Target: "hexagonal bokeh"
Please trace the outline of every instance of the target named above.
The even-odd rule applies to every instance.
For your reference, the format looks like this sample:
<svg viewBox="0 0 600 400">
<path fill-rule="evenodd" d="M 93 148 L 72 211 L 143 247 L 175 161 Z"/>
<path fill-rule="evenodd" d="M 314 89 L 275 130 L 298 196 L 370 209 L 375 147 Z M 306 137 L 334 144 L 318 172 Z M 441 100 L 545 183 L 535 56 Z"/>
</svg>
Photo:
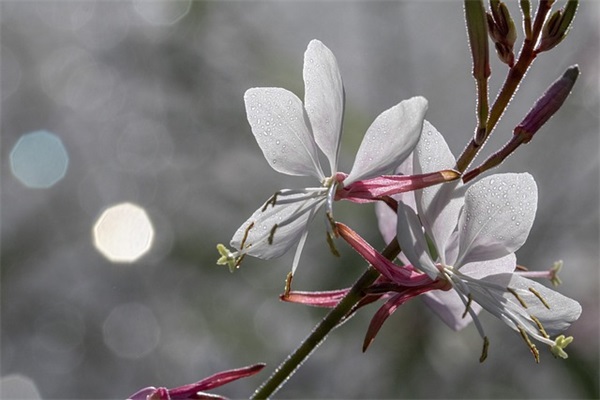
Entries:
<svg viewBox="0 0 600 400">
<path fill-rule="evenodd" d="M 14 146 L 10 154 L 10 165 L 14 176 L 24 185 L 31 188 L 48 188 L 54 185 L 65 176 L 69 162 L 69 156 L 60 138 L 51 132 L 44 130 L 23 134 Z"/>
<path fill-rule="evenodd" d="M 121 203 L 108 208 L 100 216 L 94 226 L 93 231 L 93 236 L 94 244 L 99 252 L 112 262 L 119 263 L 133 263 L 149 251 L 152 245 L 154 234 L 154 228 L 145 210 L 139 206 L 131 203 Z"/>
</svg>

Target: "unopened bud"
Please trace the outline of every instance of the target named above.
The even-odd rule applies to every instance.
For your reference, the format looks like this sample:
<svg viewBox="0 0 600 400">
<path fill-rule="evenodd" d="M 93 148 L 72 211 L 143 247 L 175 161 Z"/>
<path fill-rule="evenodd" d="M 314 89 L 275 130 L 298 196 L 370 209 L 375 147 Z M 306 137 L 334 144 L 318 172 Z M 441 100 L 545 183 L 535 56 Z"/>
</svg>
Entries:
<svg viewBox="0 0 600 400">
<path fill-rule="evenodd" d="M 523 137 L 523 143 L 529 142 L 533 136 L 560 108 L 570 93 L 574 85 L 579 74 L 579 67 L 575 65 L 568 68 L 565 72 L 562 77 L 555 81 L 535 103 L 521 123 L 514 129 L 514 134 Z"/>
<path fill-rule="evenodd" d="M 473 59 L 473 77 L 478 80 L 486 79 L 490 76 L 489 55 L 487 35 L 487 24 L 486 15 L 482 0 L 464 0 L 465 10 L 465 18 L 467 26 L 467 30 Z"/>
<path fill-rule="evenodd" d="M 487 23 L 489 35 L 495 45 L 496 50 L 500 60 L 512 67 L 514 64 L 514 54 L 513 49 L 516 38 L 516 29 L 512 18 L 505 4 L 496 0 L 490 1 L 491 13 L 487 13 Z"/>
<path fill-rule="evenodd" d="M 525 33 L 525 39 L 532 39 L 532 34 L 531 11 L 531 5 L 530 0 L 520 0 L 520 7 L 522 11 L 523 19 L 523 26 Z"/>
<path fill-rule="evenodd" d="M 556 11 L 550 15 L 543 26 L 541 38 L 538 48 L 536 50 L 537 53 L 550 50 L 560 43 L 567 35 L 571 27 L 578 5 L 578 0 L 568 0 L 564 8 Z"/>
<path fill-rule="evenodd" d="M 500 150 L 493 154 L 480 165 L 476 168 L 463 174 L 462 182 L 467 183 L 482 173 L 499 165 L 521 145 L 530 141 L 535 133 L 558 111 L 570 93 L 573 86 L 579 74 L 579 69 L 576 64 L 566 70 L 562 77 L 555 81 L 535 103 L 521 123 L 514 130 L 514 134 L 511 138 Z"/>
</svg>

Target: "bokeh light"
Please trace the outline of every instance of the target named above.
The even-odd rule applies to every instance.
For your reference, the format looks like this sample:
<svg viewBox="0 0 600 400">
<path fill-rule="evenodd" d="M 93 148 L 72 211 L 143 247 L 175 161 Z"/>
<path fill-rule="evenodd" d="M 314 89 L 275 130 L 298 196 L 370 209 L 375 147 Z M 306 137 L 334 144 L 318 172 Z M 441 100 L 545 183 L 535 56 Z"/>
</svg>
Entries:
<svg viewBox="0 0 600 400">
<path fill-rule="evenodd" d="M 24 399 L 30 400 L 42 398 L 34 381 L 28 377 L 21 374 L 10 374 L 0 378 L 0 394 L 3 399 Z"/>
<path fill-rule="evenodd" d="M 131 203 L 122 203 L 106 209 L 98 219 L 93 229 L 93 236 L 94 244 L 98 251 L 102 254 L 109 260 L 116 263 L 130 263 L 137 260 L 151 249 L 154 236 L 154 228 L 145 210 L 139 206 Z"/>
<path fill-rule="evenodd" d="M 149 23 L 155 25 L 170 25 L 174 24 L 186 15 L 189 11 L 191 7 L 191 0 L 185 0 L 173 1 L 169 0 L 134 0 L 134 8 L 137 13 Z"/>
<path fill-rule="evenodd" d="M 124 358 L 136 359 L 145 356 L 154 350 L 158 345 L 160 338 L 160 327 L 152 311 L 145 305 L 138 303 L 126 303 L 115 307 L 110 313 L 104 322 L 103 327 L 103 336 L 106 346 L 118 356 Z"/>
<path fill-rule="evenodd" d="M 0 398 L 121 398 L 146 385 L 177 387 L 218 371 L 262 361 L 272 370 L 309 332 L 326 311 L 278 302 L 294 251 L 275 261 L 248 257 L 235 274 L 216 266 L 216 243 L 225 243 L 255 209 L 278 189 L 303 187 L 310 179 L 288 177 L 269 168 L 247 124 L 243 95 L 249 87 L 280 86 L 303 98 L 302 56 L 310 39 L 320 39 L 333 51 L 341 70 L 347 98 L 339 170 L 348 172 L 364 134 L 377 115 L 405 98 L 420 94 L 429 100 L 427 119 L 443 133 L 454 155 L 458 155 L 472 135 L 475 118 L 475 88 L 461 2 L 382 1 L 362 2 L 132 0 L 128 1 L 0 0 L 0 85 L 2 133 L 0 290 L 2 294 L 0 363 L 2 392 Z M 540 190 L 537 220 L 526 245 L 517 254 L 520 264 L 542 271 L 559 258 L 566 262 L 559 291 L 582 302 L 583 315 L 567 334 L 575 336 L 566 361 L 544 357 L 537 366 L 519 336 L 488 315 L 483 323 L 491 341 L 489 360 L 479 365 L 480 338 L 474 326 L 455 334 L 417 300 L 403 306 L 386 323 L 367 353 L 359 350 L 376 305 L 366 307 L 331 335 L 281 391 L 280 398 L 598 398 L 598 289 L 597 271 L 599 227 L 598 188 L 598 39 L 600 1 L 581 1 L 572 30 L 564 42 L 538 59 L 480 155 L 480 162 L 503 145 L 534 100 L 571 64 L 579 63 L 582 73 L 569 99 L 536 140 L 514 154 L 497 172 L 531 172 Z M 299 290 L 326 290 L 350 286 L 363 270 L 364 262 L 349 247 L 337 243 L 344 257 L 335 260 L 323 240 L 323 224 L 314 223 L 293 286 Z M 11 151 L 23 134 L 44 129 L 59 137 L 69 157 L 65 176 L 49 189 L 30 189 L 12 171 Z M 336 204 L 336 218 L 349 224 L 376 248 L 384 248 L 371 207 L 345 203 Z M 229 398 L 246 398 L 270 372 L 266 370 L 258 378 L 239 381 L 214 391 Z M 495 96 L 508 70 L 490 50 L 490 97 Z M 109 209 L 126 201 L 139 211 L 110 217 Z M 519 2 L 506 2 L 516 23 L 520 21 Z M 522 44 L 523 32 L 518 25 L 517 45 Z"/>
<path fill-rule="evenodd" d="M 10 161 L 11 169 L 15 177 L 26 186 L 32 188 L 48 188 L 54 185 L 65 176 L 69 162 L 69 157 L 65 148 L 61 140 L 54 134 L 45 130 L 41 130 L 23 135 L 17 142 L 10 153 Z"/>
</svg>

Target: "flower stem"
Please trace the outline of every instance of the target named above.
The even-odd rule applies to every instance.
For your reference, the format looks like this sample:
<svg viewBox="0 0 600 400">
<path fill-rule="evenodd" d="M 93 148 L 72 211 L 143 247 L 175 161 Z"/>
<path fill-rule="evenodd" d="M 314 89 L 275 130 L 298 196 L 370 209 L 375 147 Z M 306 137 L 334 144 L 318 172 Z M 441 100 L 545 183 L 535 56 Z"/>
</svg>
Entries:
<svg viewBox="0 0 600 400">
<path fill-rule="evenodd" d="M 326 316 L 314 329 L 306 338 L 295 351 L 288 356 L 279 366 L 275 371 L 252 395 L 251 399 L 265 399 L 275 394 L 309 356 L 326 338 L 328 334 L 340 324 L 352 309 L 365 295 L 364 291 L 370 285 L 381 275 L 373 267 L 369 266 L 362 276 L 360 276 L 343 299 Z M 383 250 L 382 255 L 390 260 L 394 259 L 399 254 L 400 250 L 397 240 L 394 240 Z"/>
<path fill-rule="evenodd" d="M 543 24 L 551 6 L 551 2 L 545 1 L 540 1 L 533 28 L 532 37 L 526 37 L 517 63 L 510 69 L 502 88 L 490 110 L 485 129 L 485 135 L 477 140 L 474 137 L 462 153 L 457 162 L 456 169 L 460 172 L 464 172 L 468 167 L 482 147 L 506 109 L 511 99 L 515 93 L 523 77 L 537 56 L 534 47 L 542 30 Z"/>
</svg>

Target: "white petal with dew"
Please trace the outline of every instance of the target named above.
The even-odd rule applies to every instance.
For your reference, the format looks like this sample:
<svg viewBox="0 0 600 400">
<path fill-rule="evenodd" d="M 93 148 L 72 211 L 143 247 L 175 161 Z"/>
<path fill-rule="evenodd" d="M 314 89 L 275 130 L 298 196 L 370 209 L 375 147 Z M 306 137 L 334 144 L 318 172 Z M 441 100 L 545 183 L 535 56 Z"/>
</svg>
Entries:
<svg viewBox="0 0 600 400">
<path fill-rule="evenodd" d="M 427 243 L 417 216 L 411 208 L 402 203 L 398 203 L 397 237 L 398 242 L 403 253 L 414 267 L 426 273 L 430 278 L 435 279 L 439 275 L 439 271 L 433 262 L 428 252 Z"/>
<path fill-rule="evenodd" d="M 472 322 L 472 317 L 468 312 L 465 316 L 465 305 L 458 295 L 455 290 L 447 291 L 438 290 L 426 293 L 421 296 L 424 302 L 452 329 L 457 331 L 462 329 Z M 460 274 L 467 275 L 472 278 L 478 279 L 488 275 L 513 272 L 516 265 L 516 258 L 513 253 L 499 259 L 490 261 L 473 263 L 466 265 L 460 270 Z M 472 303 L 470 307 L 477 314 L 481 311 L 481 307 L 477 303 Z"/>
<path fill-rule="evenodd" d="M 375 211 L 378 223 L 379 230 L 386 243 L 388 243 L 396 236 L 397 224 L 397 215 L 385 202 L 375 202 Z M 409 191 L 390 196 L 395 200 L 400 201 L 409 206 L 414 210 L 416 210 L 415 198 L 414 191 Z M 395 169 L 394 174 L 401 175 L 412 175 L 413 167 L 412 168 L 413 159 L 413 155 L 412 153 Z"/>
<path fill-rule="evenodd" d="M 262 259 L 271 259 L 281 256 L 297 243 L 309 224 L 317 209 L 325 203 L 325 197 L 314 197 L 307 199 L 303 199 L 296 202 L 267 205 L 264 211 L 262 207 L 255 211 L 251 217 L 237 230 L 231 241 L 231 246 L 249 255 Z M 285 199 L 290 200 L 295 196 L 299 197 L 304 195 L 295 195 Z M 269 236 L 272 236 L 272 243 L 269 243 Z M 242 241 L 244 241 L 244 248 L 241 250 Z M 273 234 L 273 228 L 278 225 Z"/>
<path fill-rule="evenodd" d="M 491 275 L 484 278 L 483 281 L 496 284 L 501 287 L 507 287 L 516 292 L 521 299 L 527 306 L 525 309 L 512 293 L 507 291 L 500 292 L 502 299 L 502 303 L 504 310 L 510 310 L 523 316 L 522 320 L 529 320 L 530 315 L 536 317 L 544 328 L 548 335 L 553 336 L 564 331 L 575 321 L 579 318 L 582 310 L 580 304 L 576 301 L 561 294 L 535 281 L 522 277 L 516 274 L 505 274 Z M 537 332 L 537 325 L 533 322 L 529 322 L 530 328 Z"/>
<path fill-rule="evenodd" d="M 415 196 L 419 215 L 425 231 L 428 232 L 440 253 L 441 261 L 446 262 L 444 251 L 451 233 L 456 229 L 459 214 L 463 204 L 465 188 L 460 179 L 446 184 L 436 185 L 415 192 Z M 415 149 L 414 157 L 414 173 L 419 174 L 432 172 L 455 167 L 456 161 L 442 135 L 428 121 L 424 121 L 421 137 Z"/>
<path fill-rule="evenodd" d="M 490 260 L 502 257 L 519 249 L 525 241 L 533 224 L 537 207 L 537 186 L 532 176 L 526 172 L 521 174 L 498 174 L 487 177 L 474 184 L 466 191 L 464 209 L 460 217 L 459 225 L 460 239 L 459 259 L 456 264 L 457 268 L 469 262 Z"/>
<path fill-rule="evenodd" d="M 332 175 L 336 173 L 342 127 L 342 122 L 344 107 L 344 91 L 342 81 L 337 62 L 332 52 L 318 40 L 312 40 L 309 44 L 304 57 L 303 77 L 305 84 L 305 108 L 311 124 L 313 134 L 316 142 L 329 161 Z"/>
<path fill-rule="evenodd" d="M 299 98 L 293 93 L 281 88 L 250 88 L 244 95 L 247 117 L 254 135 L 267 161 L 273 169 L 284 174 L 305 176 L 310 175 L 322 180 L 324 176 L 318 160 L 318 153 L 316 144 L 306 123 L 306 117 L 303 105 Z"/>
<path fill-rule="evenodd" d="M 428 106 L 427 100 L 422 97 L 413 97 L 398 104 L 379 115 L 368 129 L 358 150 L 352 170 L 342 184 L 348 185 L 356 181 L 369 178 L 388 173 L 396 167 L 412 152 L 420 137 L 424 116 Z"/>
</svg>

